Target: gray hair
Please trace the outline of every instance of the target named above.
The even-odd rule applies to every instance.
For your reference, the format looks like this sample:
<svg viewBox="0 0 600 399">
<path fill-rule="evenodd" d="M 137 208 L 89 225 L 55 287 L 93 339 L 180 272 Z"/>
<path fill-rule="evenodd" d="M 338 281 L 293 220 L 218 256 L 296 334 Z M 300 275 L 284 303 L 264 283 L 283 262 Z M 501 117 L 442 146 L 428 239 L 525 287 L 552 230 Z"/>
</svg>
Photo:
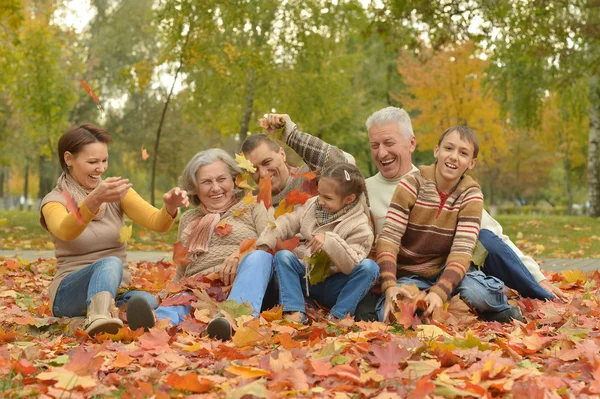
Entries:
<svg viewBox="0 0 600 399">
<path fill-rule="evenodd" d="M 366 123 L 367 130 L 374 126 L 390 123 L 398 123 L 400 129 L 400 133 L 408 138 L 410 138 L 414 136 L 410 117 L 404 109 L 391 106 L 379 110 L 370 115 L 367 120 Z"/>
<path fill-rule="evenodd" d="M 190 202 L 196 206 L 200 204 L 200 200 L 197 194 L 198 186 L 196 175 L 200 167 L 211 164 L 218 161 L 222 161 L 227 165 L 234 180 L 238 175 L 243 173 L 231 155 L 221 149 L 214 148 L 202 151 L 193 156 L 184 169 L 179 179 L 181 188 L 187 191 L 190 198 Z"/>
</svg>

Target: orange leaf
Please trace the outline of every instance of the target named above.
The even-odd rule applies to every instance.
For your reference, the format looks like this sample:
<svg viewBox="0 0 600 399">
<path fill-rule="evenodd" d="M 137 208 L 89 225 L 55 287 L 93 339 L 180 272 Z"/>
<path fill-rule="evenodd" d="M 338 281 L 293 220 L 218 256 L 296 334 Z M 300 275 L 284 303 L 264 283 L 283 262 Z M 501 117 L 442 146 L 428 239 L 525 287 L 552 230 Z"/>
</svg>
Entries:
<svg viewBox="0 0 600 399">
<path fill-rule="evenodd" d="M 285 250 L 292 251 L 297 247 L 299 246 L 300 242 L 300 237 L 296 236 L 295 236 L 290 239 L 283 241 L 279 238 L 277 239 L 275 251 Z"/>
<path fill-rule="evenodd" d="M 82 218 L 81 212 L 75 201 L 71 195 L 67 192 L 62 190 L 62 194 L 66 201 L 66 207 L 69 212 L 73 213 L 79 223 L 80 224 L 84 225 Z"/>
<path fill-rule="evenodd" d="M 131 364 L 133 360 L 133 358 L 125 354 L 118 353 L 115 359 L 111 365 L 111 367 L 116 368 L 124 368 Z"/>
<path fill-rule="evenodd" d="M 256 201 L 251 191 L 248 191 L 244 197 L 242 198 L 242 202 L 246 205 L 251 205 L 255 204 Z"/>
<path fill-rule="evenodd" d="M 216 234 L 221 237 L 224 237 L 230 234 L 232 230 L 233 226 L 224 222 L 220 222 L 216 225 L 215 230 L 215 234 Z"/>
<path fill-rule="evenodd" d="M 252 187 L 248 181 L 249 177 L 249 173 L 245 173 L 243 174 L 239 174 L 236 176 L 235 183 L 238 187 L 243 189 L 250 190 L 254 190 L 254 188 Z"/>
<path fill-rule="evenodd" d="M 272 205 L 272 188 L 271 181 L 268 175 L 259 180 L 258 189 L 259 187 L 257 198 L 257 202 L 263 202 L 266 209 L 269 209 Z"/>
<path fill-rule="evenodd" d="M 192 372 L 182 376 L 176 373 L 173 373 L 169 375 L 165 384 L 174 388 L 198 393 L 204 393 L 210 391 L 212 388 L 212 384 L 199 380 L 198 374 Z"/>
<path fill-rule="evenodd" d="M 302 177 L 308 180 L 314 180 L 317 176 L 317 172 L 319 172 L 319 169 L 318 169 L 314 171 L 310 171 L 302 173 L 291 173 L 293 177 Z"/>
<path fill-rule="evenodd" d="M 149 155 L 147 151 L 143 146 L 141 150 L 142 158 L 143 160 L 147 160 L 149 157 Z"/>
<path fill-rule="evenodd" d="M 189 263 L 189 259 L 187 257 L 188 252 L 188 248 L 183 246 L 181 242 L 177 242 L 174 244 L 173 261 L 176 265 L 184 265 Z"/>
<path fill-rule="evenodd" d="M 84 89 L 92 98 L 96 104 L 98 108 L 98 109 L 102 111 L 103 109 L 98 98 L 94 93 L 90 87 L 82 80 L 79 80 L 79 81 L 81 85 Z"/>
<path fill-rule="evenodd" d="M 10 331 L 6 331 L 1 328 L 0 329 L 0 343 L 6 343 L 14 341 L 18 335 L 18 333 L 14 330 Z"/>
<path fill-rule="evenodd" d="M 305 192 L 300 192 L 300 190 L 299 189 L 295 189 L 286 196 L 287 203 L 290 205 L 303 205 L 307 200 L 311 198 L 311 195 Z"/>
<path fill-rule="evenodd" d="M 250 250 L 255 244 L 257 240 L 258 239 L 254 238 L 252 239 L 248 239 L 241 242 L 239 250 L 240 254 L 244 253 Z"/>
</svg>

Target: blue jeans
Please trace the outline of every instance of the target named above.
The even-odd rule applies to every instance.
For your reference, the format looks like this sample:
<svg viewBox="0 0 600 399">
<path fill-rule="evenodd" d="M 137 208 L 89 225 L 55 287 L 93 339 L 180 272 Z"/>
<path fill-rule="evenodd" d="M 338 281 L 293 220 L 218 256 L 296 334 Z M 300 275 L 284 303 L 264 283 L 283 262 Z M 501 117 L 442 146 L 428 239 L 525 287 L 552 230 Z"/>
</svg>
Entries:
<svg viewBox="0 0 600 399">
<path fill-rule="evenodd" d="M 511 308 L 504 293 L 504 284 L 498 279 L 492 276 L 489 276 L 480 271 L 471 268 L 451 294 L 453 296 L 457 294 L 479 313 L 484 312 L 499 312 Z M 431 280 L 417 276 L 404 276 L 397 279 L 398 286 L 403 284 L 408 285 L 415 285 L 421 290 L 427 290 L 436 284 L 442 272 L 436 278 Z M 376 308 L 379 321 L 383 321 L 385 302 L 385 294 L 379 298 Z"/>
<path fill-rule="evenodd" d="M 345 318 L 347 314 L 354 316 L 357 305 L 372 287 L 379 276 L 379 267 L 375 262 L 369 259 L 364 259 L 349 275 L 339 272 L 328 277 L 322 282 L 309 286 L 309 293 L 317 301 L 323 305 L 330 308 L 330 313 L 337 318 Z M 297 311 L 306 314 L 304 297 L 305 293 L 303 289 L 306 279 L 306 268 L 292 252 L 284 250 L 277 252 L 274 259 L 276 275 L 279 285 L 279 297 L 284 311 L 291 312 Z"/>
<path fill-rule="evenodd" d="M 53 314 L 57 317 L 70 317 L 85 316 L 92 297 L 101 292 L 108 291 L 114 298 L 121 283 L 123 274 L 123 265 L 119 257 L 110 256 L 99 260 L 89 265 L 69 274 L 61 281 L 54 300 L 53 307 Z M 119 306 L 125 304 L 134 296 L 143 296 L 154 309 L 159 305 L 156 298 L 149 293 L 141 291 L 129 291 L 116 297 L 116 305 Z"/>
<path fill-rule="evenodd" d="M 553 295 L 541 286 L 539 284 L 512 249 L 502 241 L 502 239 L 492 232 L 486 229 L 480 230 L 479 239 L 488 252 L 482 271 L 487 274 L 499 278 L 509 287 L 518 291 L 521 296 L 531 298 L 553 300 Z"/>
<path fill-rule="evenodd" d="M 248 302 L 252 308 L 254 317 L 258 317 L 268 288 L 272 289 L 273 271 L 273 256 L 265 251 L 256 250 L 248 254 L 240 263 L 237 270 L 237 274 L 230 293 L 227 300 L 232 299 L 240 303 Z M 176 325 L 182 322 L 191 311 L 192 307 L 188 305 L 180 305 L 176 306 L 160 307 L 156 310 L 156 315 L 159 320 L 169 318 L 171 324 Z"/>
</svg>

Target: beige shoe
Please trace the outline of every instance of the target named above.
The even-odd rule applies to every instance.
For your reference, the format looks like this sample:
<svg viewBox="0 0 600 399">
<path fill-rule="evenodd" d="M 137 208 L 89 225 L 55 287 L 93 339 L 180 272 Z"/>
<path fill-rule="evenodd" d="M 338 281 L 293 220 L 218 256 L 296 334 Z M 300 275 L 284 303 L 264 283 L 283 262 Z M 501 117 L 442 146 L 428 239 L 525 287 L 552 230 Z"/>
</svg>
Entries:
<svg viewBox="0 0 600 399">
<path fill-rule="evenodd" d="M 123 328 L 123 322 L 119 319 L 113 316 L 114 299 L 109 291 L 103 291 L 92 297 L 87 312 L 87 316 L 84 323 L 84 330 L 91 336 L 104 332 L 112 334 L 116 334 L 119 328 Z"/>
</svg>

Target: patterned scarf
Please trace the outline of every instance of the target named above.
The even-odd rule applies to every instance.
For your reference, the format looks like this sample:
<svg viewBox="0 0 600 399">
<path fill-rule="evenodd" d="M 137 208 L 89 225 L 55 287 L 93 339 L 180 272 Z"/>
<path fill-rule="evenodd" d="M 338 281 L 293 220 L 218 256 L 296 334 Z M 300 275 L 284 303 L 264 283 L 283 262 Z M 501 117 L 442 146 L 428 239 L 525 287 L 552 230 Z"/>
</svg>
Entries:
<svg viewBox="0 0 600 399">
<path fill-rule="evenodd" d="M 79 207 L 81 203 L 93 189 L 87 189 L 82 186 L 69 174 L 63 172 L 60 176 L 57 181 L 57 187 L 62 191 L 66 192 L 71 195 L 71 196 Z M 105 213 L 106 209 L 106 203 L 102 203 L 100 206 L 98 211 L 93 219 L 97 221 L 102 219 Z"/>
<path fill-rule="evenodd" d="M 190 222 L 183 231 L 181 236 L 181 240 L 188 249 L 190 254 L 200 254 L 208 251 L 215 227 L 219 222 L 223 214 L 240 201 L 239 196 L 233 195 L 230 201 L 220 209 L 210 209 L 200 203 L 200 206 L 203 216 Z"/>
<path fill-rule="evenodd" d="M 354 201 L 346 205 L 341 209 L 337 212 L 333 214 L 323 210 L 318 201 L 319 200 L 315 201 L 316 209 L 315 207 L 315 212 L 317 223 L 321 226 L 325 225 L 334 221 L 346 214 L 358 203 L 359 199 L 357 197 Z"/>
</svg>

